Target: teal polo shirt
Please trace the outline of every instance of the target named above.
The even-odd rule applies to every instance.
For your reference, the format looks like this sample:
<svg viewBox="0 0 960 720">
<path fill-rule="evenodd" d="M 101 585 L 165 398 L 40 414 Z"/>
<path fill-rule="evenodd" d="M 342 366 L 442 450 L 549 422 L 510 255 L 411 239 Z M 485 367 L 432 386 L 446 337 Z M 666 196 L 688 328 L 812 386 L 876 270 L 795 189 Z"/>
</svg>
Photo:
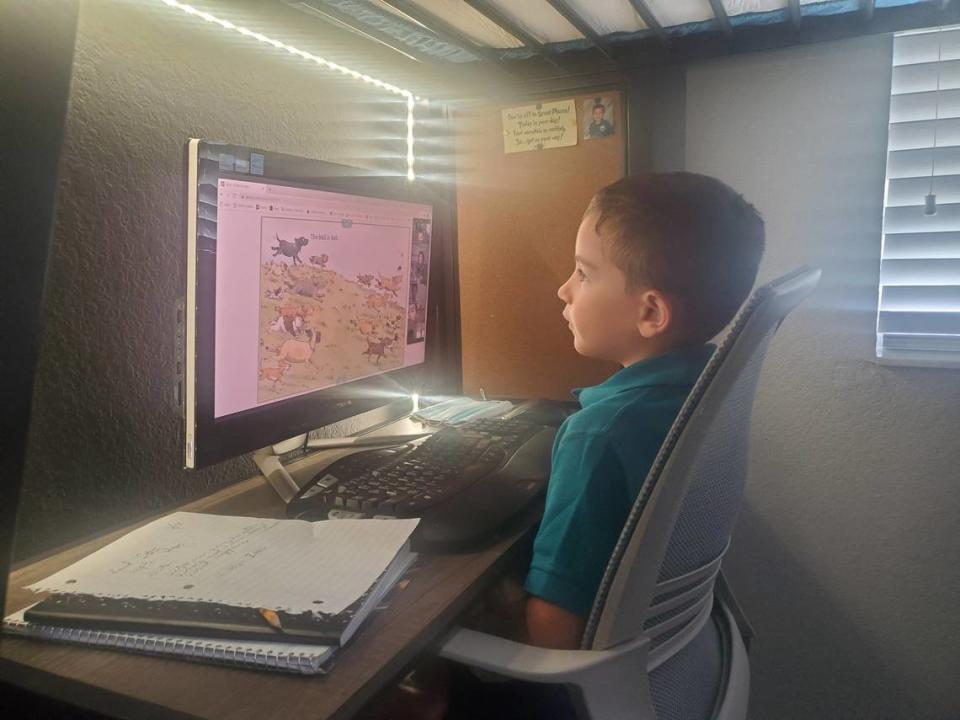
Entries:
<svg viewBox="0 0 960 720">
<path fill-rule="evenodd" d="M 531 594 L 583 617 L 588 615 L 604 571 L 636 496 L 681 406 L 713 352 L 713 345 L 699 345 L 645 359 L 619 370 L 600 385 L 572 391 L 577 395 L 582 409 L 568 417 L 559 429 L 552 449 L 552 467 L 547 492 L 544 515 L 534 544 L 533 557 L 524 588 Z"/>
</svg>

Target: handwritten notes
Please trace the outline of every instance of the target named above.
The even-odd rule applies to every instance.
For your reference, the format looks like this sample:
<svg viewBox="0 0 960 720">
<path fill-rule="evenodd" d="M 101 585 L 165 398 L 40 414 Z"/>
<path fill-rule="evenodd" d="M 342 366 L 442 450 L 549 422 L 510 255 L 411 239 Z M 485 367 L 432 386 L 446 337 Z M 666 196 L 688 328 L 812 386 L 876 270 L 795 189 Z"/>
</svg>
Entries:
<svg viewBox="0 0 960 720">
<path fill-rule="evenodd" d="M 30 590 L 93 594 L 98 596 L 206 601 L 244 607 L 278 608 L 294 612 L 317 611 L 336 615 L 366 592 L 389 565 L 415 528 L 418 520 L 344 520 L 315 522 L 235 517 L 177 512 L 138 529 L 63 570 L 31 586 Z"/>
<path fill-rule="evenodd" d="M 569 99 L 532 105 L 502 109 L 504 145 L 505 153 L 512 153 L 576 145 L 578 140 L 576 108 L 574 99 Z"/>
</svg>

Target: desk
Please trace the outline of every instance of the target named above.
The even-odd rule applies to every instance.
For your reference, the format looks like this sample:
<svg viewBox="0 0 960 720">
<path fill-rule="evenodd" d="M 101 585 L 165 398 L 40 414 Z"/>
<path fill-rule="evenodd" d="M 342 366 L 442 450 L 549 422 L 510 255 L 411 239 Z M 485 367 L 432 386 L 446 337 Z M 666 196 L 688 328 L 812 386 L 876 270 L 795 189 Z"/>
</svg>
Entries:
<svg viewBox="0 0 960 720">
<path fill-rule="evenodd" d="M 0 644 L 0 675 L 4 680 L 38 693 L 113 716 L 128 718 L 194 717 L 263 720 L 270 718 L 348 718 L 426 649 L 525 548 L 537 518 L 533 511 L 519 520 L 487 549 L 469 554 L 423 556 L 407 588 L 390 593 L 387 609 L 373 614 L 338 655 L 330 675 L 306 677 L 255 671 L 28 640 L 4 635 Z M 182 506 L 179 510 L 265 517 L 284 517 L 284 505 L 261 476 L 237 484 L 198 501 Z M 150 518 L 15 570 L 10 574 L 6 615 L 36 601 L 37 595 L 21 588 L 57 571 L 154 518 Z"/>
</svg>

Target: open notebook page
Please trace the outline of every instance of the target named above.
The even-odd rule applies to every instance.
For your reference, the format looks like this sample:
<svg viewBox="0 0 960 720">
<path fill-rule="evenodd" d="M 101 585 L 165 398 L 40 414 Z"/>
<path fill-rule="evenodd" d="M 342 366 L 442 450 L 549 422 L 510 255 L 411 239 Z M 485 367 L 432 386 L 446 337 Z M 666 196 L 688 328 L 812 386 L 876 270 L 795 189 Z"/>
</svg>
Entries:
<svg viewBox="0 0 960 720">
<path fill-rule="evenodd" d="M 368 590 L 407 541 L 419 521 L 415 519 L 315 521 L 263 519 L 177 512 L 141 527 L 61 571 L 28 587 L 32 590 L 105 596 L 212 602 L 244 607 L 262 607 L 291 612 L 314 611 L 337 615 Z"/>
</svg>

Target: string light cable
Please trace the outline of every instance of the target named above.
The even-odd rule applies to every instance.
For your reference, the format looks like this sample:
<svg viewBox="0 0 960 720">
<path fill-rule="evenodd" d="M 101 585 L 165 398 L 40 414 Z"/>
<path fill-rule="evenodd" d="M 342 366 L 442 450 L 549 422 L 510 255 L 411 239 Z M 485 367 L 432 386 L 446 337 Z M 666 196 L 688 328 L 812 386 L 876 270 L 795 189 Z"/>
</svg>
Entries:
<svg viewBox="0 0 960 720">
<path fill-rule="evenodd" d="M 410 91 L 391 84 L 292 46 L 209 13 L 177 0 L 161 0 L 165 5 L 219 26 L 225 30 L 232 31 L 249 38 L 285 51 L 327 69 L 371 85 L 387 92 L 403 97 L 406 102 L 406 157 L 407 171 L 406 176 L 409 181 L 415 180 L 414 129 L 415 124 L 414 110 L 418 102 L 425 106 L 430 103 L 427 99 L 416 96 Z"/>
</svg>

